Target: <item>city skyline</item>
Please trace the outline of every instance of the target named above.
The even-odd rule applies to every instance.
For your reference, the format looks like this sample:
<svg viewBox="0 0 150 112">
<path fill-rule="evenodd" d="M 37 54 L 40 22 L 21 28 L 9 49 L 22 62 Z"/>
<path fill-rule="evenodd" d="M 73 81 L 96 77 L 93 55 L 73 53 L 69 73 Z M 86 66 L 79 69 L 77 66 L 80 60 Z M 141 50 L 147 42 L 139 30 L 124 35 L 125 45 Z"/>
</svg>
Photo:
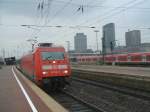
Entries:
<svg viewBox="0 0 150 112">
<path fill-rule="evenodd" d="M 88 48 L 96 50 L 95 38 L 95 34 L 94 30 L 99 30 L 98 35 L 99 49 L 102 49 L 101 39 L 102 37 L 102 26 L 108 23 L 115 23 L 116 31 L 116 39 L 120 45 L 125 45 L 125 41 L 124 34 L 129 30 L 127 29 L 134 30 L 141 30 L 142 42 L 150 42 L 150 31 L 149 29 L 150 25 L 149 21 L 150 17 L 148 14 L 150 10 L 148 9 L 150 1 L 146 0 L 135 0 L 134 2 L 130 0 L 122 0 L 120 3 L 120 0 L 112 0 L 108 1 L 102 0 L 101 1 L 97 0 L 93 1 L 89 0 L 81 2 L 81 0 L 71 1 L 67 0 L 63 2 L 59 2 L 54 1 L 51 6 L 51 10 L 47 11 L 46 4 L 44 10 L 45 14 L 42 19 L 42 14 L 37 8 L 39 1 L 29 0 L 0 0 L 0 43 L 0 47 L 1 49 L 5 48 L 7 52 L 8 51 L 17 51 L 18 48 L 24 48 L 19 50 L 19 56 L 25 52 L 31 49 L 31 45 L 27 40 L 38 36 L 38 42 L 51 42 L 65 46 L 67 48 L 66 41 L 70 41 L 72 50 L 74 45 L 73 41 L 74 35 L 78 32 L 84 32 L 87 36 Z M 58 26 L 56 27 L 24 27 L 20 25 L 44 25 L 44 23 L 50 26 Z M 84 12 L 78 11 L 77 13 L 78 5 L 73 5 L 75 4 L 84 5 Z M 97 28 L 88 28 L 93 26 Z M 18 53 L 12 52 L 13 55 Z M 57 27 L 62 26 L 64 27 Z M 12 53 L 7 53 L 10 54 Z"/>
</svg>

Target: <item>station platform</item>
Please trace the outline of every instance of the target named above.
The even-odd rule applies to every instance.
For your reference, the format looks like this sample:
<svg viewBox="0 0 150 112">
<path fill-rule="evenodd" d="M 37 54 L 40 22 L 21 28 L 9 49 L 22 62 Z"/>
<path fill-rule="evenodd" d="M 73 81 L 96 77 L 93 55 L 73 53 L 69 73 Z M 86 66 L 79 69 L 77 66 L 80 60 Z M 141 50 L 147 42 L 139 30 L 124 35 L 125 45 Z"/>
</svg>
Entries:
<svg viewBox="0 0 150 112">
<path fill-rule="evenodd" d="M 147 67 L 126 67 L 112 66 L 108 66 L 92 65 L 76 65 L 78 66 L 74 65 L 76 66 L 72 66 L 72 69 L 82 70 L 91 71 L 101 72 L 108 73 L 115 73 L 117 75 L 118 73 L 118 75 L 120 74 L 125 75 L 129 76 L 128 75 L 137 77 L 138 76 L 150 78 L 150 67 L 145 68 Z"/>
<path fill-rule="evenodd" d="M 19 74 L 21 74 L 15 67 L 11 66 L 5 66 L 1 69 L 0 70 L 0 112 L 68 112 L 60 105 L 56 103 L 50 96 L 45 93 L 33 83 L 27 79 L 22 75 Z"/>
<path fill-rule="evenodd" d="M 107 83 L 116 85 L 121 86 L 137 89 L 144 91 L 150 91 L 150 68 L 142 67 L 125 67 L 113 66 L 109 66 L 91 65 L 72 65 L 72 68 L 73 76 L 80 78 L 91 80 L 99 82 Z"/>
</svg>

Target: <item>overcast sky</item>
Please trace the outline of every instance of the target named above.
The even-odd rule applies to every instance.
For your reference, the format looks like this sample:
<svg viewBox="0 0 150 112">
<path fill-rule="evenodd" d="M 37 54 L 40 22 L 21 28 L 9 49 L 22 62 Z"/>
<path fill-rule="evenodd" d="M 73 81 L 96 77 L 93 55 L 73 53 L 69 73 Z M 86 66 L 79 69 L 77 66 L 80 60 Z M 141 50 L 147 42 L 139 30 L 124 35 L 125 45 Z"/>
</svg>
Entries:
<svg viewBox="0 0 150 112">
<path fill-rule="evenodd" d="M 128 29 L 132 30 L 136 29 L 140 29 L 142 33 L 142 42 L 150 42 L 150 26 L 150 0 L 0 0 L 0 56 L 2 55 L 2 51 L 4 47 L 6 51 L 6 56 L 10 56 L 15 55 L 21 56 L 23 53 L 28 51 L 31 47 L 30 43 L 26 41 L 31 38 L 38 37 L 38 42 L 52 42 L 60 45 L 67 46 L 66 41 L 71 41 L 71 49 L 75 48 L 74 47 L 74 37 L 76 33 L 81 32 L 85 33 L 87 35 L 88 43 L 88 48 L 96 49 L 95 33 L 94 30 L 99 30 L 98 36 L 99 38 L 99 49 L 101 49 L 102 26 L 108 23 L 113 22 L 115 23 L 116 31 L 116 40 L 118 40 L 117 44 L 121 45 L 125 45 L 125 36 L 124 38 L 125 33 Z M 29 27 L 31 28 L 20 26 L 22 25 L 33 25 L 44 26 L 42 25 L 51 26 L 55 27 Z M 96 26 L 96 29 L 88 28 L 92 26 Z M 54 26 L 56 26 L 63 26 L 60 28 Z M 37 7 L 40 3 L 40 8 Z M 43 3 L 43 9 L 41 7 Z M 75 26 L 81 26 L 79 27 L 73 27 Z M 88 27 L 82 27 L 86 25 Z M 82 10 L 82 6 L 83 8 L 83 13 Z"/>
</svg>

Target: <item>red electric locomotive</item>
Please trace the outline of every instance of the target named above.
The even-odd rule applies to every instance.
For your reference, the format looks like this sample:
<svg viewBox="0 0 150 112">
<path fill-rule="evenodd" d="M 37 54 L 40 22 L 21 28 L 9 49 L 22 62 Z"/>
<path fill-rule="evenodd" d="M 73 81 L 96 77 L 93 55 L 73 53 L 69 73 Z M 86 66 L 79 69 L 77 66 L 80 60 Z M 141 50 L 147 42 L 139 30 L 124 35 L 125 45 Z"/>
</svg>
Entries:
<svg viewBox="0 0 150 112">
<path fill-rule="evenodd" d="M 54 46 L 53 44 L 49 43 L 40 43 L 38 47 L 31 53 L 27 55 L 22 57 L 21 60 L 20 66 L 22 70 L 27 76 L 33 80 L 38 84 L 47 85 L 51 88 L 63 88 L 67 82 L 66 80 L 70 77 L 71 73 L 71 68 L 69 62 L 69 60 L 64 48 L 62 47 Z"/>
</svg>

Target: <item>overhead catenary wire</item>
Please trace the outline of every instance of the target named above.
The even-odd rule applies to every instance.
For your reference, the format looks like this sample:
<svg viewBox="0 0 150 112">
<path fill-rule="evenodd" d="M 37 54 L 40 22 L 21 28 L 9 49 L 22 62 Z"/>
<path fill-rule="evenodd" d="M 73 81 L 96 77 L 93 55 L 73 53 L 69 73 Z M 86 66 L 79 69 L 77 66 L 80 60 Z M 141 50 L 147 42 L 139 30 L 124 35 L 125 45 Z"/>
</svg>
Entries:
<svg viewBox="0 0 150 112">
<path fill-rule="evenodd" d="M 89 3 L 90 5 L 87 4 L 83 4 L 84 7 L 95 8 L 118 8 L 122 9 L 123 8 L 128 8 L 123 6 L 122 7 L 120 6 L 112 6 L 98 5 L 93 5 Z M 150 10 L 150 8 L 148 7 L 135 7 L 132 9 L 146 10 Z M 54 0 L 53 2 L 60 4 L 65 4 L 68 2 L 59 0 Z M 16 1 L 11 2 L 10 0 L 9 5 L 10 3 L 13 4 L 19 4 L 17 3 L 21 4 L 23 2 L 18 1 L 20 2 L 14 2 Z M 70 3 L 70 5 L 77 6 L 81 5 L 82 4 L 74 3 Z M 32 4 L 30 3 L 35 4 L 35 2 L 34 2 L 25 2 L 25 4 Z M 6 5 L 7 1 L 6 3 L 4 0 L 2 4 L 4 4 L 5 3 Z M 45 4 L 45 5 L 49 5 L 47 4 L 49 3 Z M 92 2 L 94 2 L 93 0 Z M 105 0 L 105 1 L 106 1 L 107 0 Z M 38 2 L 38 4 L 39 4 L 39 3 Z M 56 5 L 56 4 L 55 3 L 55 5 Z"/>
<path fill-rule="evenodd" d="M 86 4 L 86 0 L 81 0 L 80 4 L 81 3 L 78 7 L 79 8 L 80 6 L 81 10 L 80 8 L 82 15 L 78 15 L 80 16 L 78 17 L 83 16 L 84 9 L 81 8 L 85 8 L 82 6 L 89 4 L 95 3 L 96 2 L 92 0 L 87 3 Z M 81 26 L 77 25 L 79 26 L 76 25 L 72 26 L 65 25 L 69 28 L 78 29 L 83 29 L 88 28 L 86 29 L 96 28 L 93 26 L 83 26 L 85 25 Z M 72 13 L 74 14 L 70 17 L 75 16 L 76 13 L 77 15 L 77 10 L 75 8 L 75 13 Z M 70 3 L 70 4 L 71 5 L 73 2 Z M 65 2 L 63 1 L 62 1 L 63 3 Z M 103 1 L 105 0 L 101 0 Z M 58 0 L 56 0 L 56 1 L 57 1 Z"/>
<path fill-rule="evenodd" d="M 122 8 L 128 8 L 126 7 L 123 5 L 123 6 L 116 7 L 112 10 L 114 10 Z M 137 1 L 138 0 L 133 0 L 131 1 L 124 5 L 127 5 L 133 2 Z M 71 3 L 70 2 L 70 4 L 71 4 Z M 108 14 L 108 13 L 107 12 L 107 14 Z M 105 19 L 106 19 L 106 18 L 105 17 Z M 79 25 L 78 24 L 78 26 L 79 26 Z M 65 33 L 65 35 L 66 35 L 66 34 Z"/>
<path fill-rule="evenodd" d="M 92 5 L 91 3 L 92 3 L 93 1 L 88 3 L 88 4 L 82 4 L 83 5 L 83 7 L 88 7 L 88 8 L 118 8 L 118 9 L 122 9 L 122 8 L 128 8 L 124 6 L 106 6 L 106 5 Z M 139 10 L 150 10 L 150 8 L 149 7 L 135 7 L 133 9 L 139 9 Z M 56 0 L 52 2 L 58 3 L 58 4 L 66 4 L 67 2 L 66 1 L 59 1 L 59 0 Z M 80 6 L 81 4 L 78 4 L 78 3 L 70 3 L 70 5 L 77 6 L 77 7 Z M 55 4 L 55 5 L 57 5 Z M 90 5 L 89 4 L 90 4 Z"/>
<path fill-rule="evenodd" d="M 124 6 L 125 7 L 112 7 L 114 8 L 123 9 L 128 8 Z M 97 22 L 101 21 L 101 18 L 97 21 L 94 20 L 95 23 L 99 23 Z M 107 18 L 103 20 L 105 20 L 109 17 L 105 17 Z M 83 25 L 78 25 L 79 27 Z M 89 6 L 93 6 L 91 5 L 86 5 Z M 113 17 L 111 14 L 110 17 Z M 141 8 L 139 7 L 138 7 L 136 8 Z M 89 25 L 88 25 L 86 26 L 91 26 Z M 70 5 L 72 4 L 71 2 Z M 117 11 L 116 14 L 117 16 Z M 54 1 L 55 1 L 56 0 L 54 0 Z M 134 1 L 135 1 L 136 0 L 134 0 Z M 96 6 L 96 5 L 95 4 L 95 6 Z M 107 6 L 106 5 L 106 7 L 107 7 Z M 142 8 L 142 10 L 143 10 L 143 9 Z M 118 14 L 119 14 L 119 13 L 118 12 Z M 115 16 L 115 15 L 114 14 L 114 16 Z M 86 22 L 86 24 L 87 24 L 87 23 Z M 91 22 L 91 24 L 92 24 L 92 23 Z"/>
<path fill-rule="evenodd" d="M 126 6 L 127 7 L 127 5 L 131 5 L 131 4 L 136 2 L 137 1 L 139 0 L 132 0 L 128 2 L 124 4 L 123 4 L 120 6 L 118 7 Z M 117 8 L 114 8 L 110 11 L 107 13 L 103 14 L 105 15 L 110 13 L 110 12 L 113 13 L 111 11 L 116 11 L 116 10 L 121 8 L 115 7 Z M 76 25 L 79 26 L 83 24 L 85 24 L 90 20 L 86 21 L 83 23 Z M 136 5 L 140 4 L 142 2 L 146 0 L 143 0 L 141 1 L 137 4 Z M 67 35 L 67 34 L 63 34 L 65 35 L 61 37 L 63 37 Z M 70 33 L 69 34 L 70 34 L 74 33 L 72 32 Z M 123 11 L 121 9 L 121 12 L 120 13 Z M 93 17 L 92 20 L 94 20 Z M 109 17 L 105 18 L 106 19 Z M 125 9 L 127 10 L 129 9 Z M 135 4 L 134 3 L 134 5 L 135 5 Z M 133 9 L 133 6 L 132 7 Z M 98 17 L 99 17 L 99 16 L 98 15 Z M 97 17 L 96 16 L 96 18 L 97 18 Z M 91 24 L 90 23 L 90 25 L 91 25 Z"/>
<path fill-rule="evenodd" d="M 110 15 L 105 17 L 102 19 L 100 19 L 93 23 L 89 24 L 89 25 L 93 24 L 104 21 L 105 20 L 111 17 L 113 17 L 123 12 L 132 8 L 133 6 L 141 4 L 145 1 L 147 0 L 142 0 L 137 3 L 133 4 L 132 5 L 127 7 L 128 8 L 122 9 L 121 10 Z M 134 0 L 136 1 L 138 0 Z"/>
<path fill-rule="evenodd" d="M 38 14 L 37 19 L 37 23 L 34 24 L 37 25 L 43 25 L 44 24 L 45 26 L 48 20 L 49 15 L 51 6 L 53 0 L 38 0 L 37 9 L 37 16 Z M 34 37 L 38 35 L 38 32 L 39 34 L 42 29 L 38 29 L 38 31 L 35 27 L 35 29 L 32 34 L 31 33 L 32 38 L 34 35 Z M 34 29 L 34 28 L 31 27 L 31 29 Z"/>
<path fill-rule="evenodd" d="M 78 8 L 75 8 L 75 11 L 72 16 L 73 16 L 78 13 L 81 7 L 81 4 L 77 4 L 76 7 Z M 87 3 L 90 4 L 94 1 L 92 0 L 89 2 Z M 83 3 L 83 5 L 84 5 L 84 4 Z"/>
<path fill-rule="evenodd" d="M 41 15 L 42 15 L 43 11 L 42 1 L 44 6 L 44 0 L 37 0 L 36 9 L 36 18 L 33 19 L 35 19 L 34 24 L 41 24 L 42 19 L 43 19 Z M 33 29 L 30 31 L 32 31 L 30 35 L 30 37 L 34 37 L 36 34 L 37 36 L 37 34 L 40 30 L 41 29 L 33 28 L 29 26 L 28 28 Z"/>
<path fill-rule="evenodd" d="M 49 18 L 49 12 L 50 8 L 49 10 L 51 3 L 55 0 L 48 0 L 48 3 L 46 4 L 44 1 L 44 0 L 43 1 L 42 3 L 44 4 L 43 7 L 44 8 L 47 4 L 48 5 L 47 12 L 47 16 L 46 14 L 45 18 L 46 16 L 44 24 L 45 26 L 56 18 L 56 16 L 58 16 L 69 4 L 73 1 L 71 0 L 70 0 L 66 3 L 64 4 L 62 8 L 57 11 L 53 16 L 54 17 Z M 40 33 L 41 29 L 42 31 L 42 26 L 40 30 L 38 33 Z M 43 15 L 41 20 L 42 22 L 43 17 Z"/>
<path fill-rule="evenodd" d="M 35 21 L 36 26 L 37 25 L 42 24 L 43 18 L 43 13 L 44 3 L 45 5 L 44 0 L 37 0 L 39 1 L 37 5 L 37 15 L 36 13 L 37 17 Z"/>
<path fill-rule="evenodd" d="M 55 0 L 48 0 L 47 2 L 47 6 L 46 13 L 44 26 L 45 25 L 47 24 L 49 20 L 49 16 L 51 9 L 52 2 Z"/>
<path fill-rule="evenodd" d="M 12 25 L 8 24 L 10 25 L 6 24 L 1 24 L 0 26 L 3 27 L 9 27 L 14 28 L 12 27 L 17 28 L 24 28 L 22 27 L 27 28 L 38 31 L 40 31 L 41 26 L 43 28 L 52 28 L 56 29 L 54 28 L 62 29 L 66 28 L 71 29 L 92 29 L 90 30 L 95 29 L 99 27 L 93 26 L 65 26 L 67 25 L 63 26 L 48 26 L 42 25 L 44 26 L 40 25 L 42 26 L 38 25 Z M 150 30 L 150 26 L 142 26 L 144 27 L 140 26 L 133 26 L 132 29 L 146 30 Z M 128 29 L 131 27 L 129 26 L 117 26 L 119 28 L 124 29 Z"/>
<path fill-rule="evenodd" d="M 47 24 L 53 21 L 56 17 L 57 16 L 70 4 L 73 0 L 69 0 L 66 4 L 64 4 L 62 8 L 57 11 L 54 15 L 47 23 Z"/>
<path fill-rule="evenodd" d="M 126 7 L 131 4 L 136 2 L 137 1 L 139 0 L 132 0 L 128 2 L 120 5 L 119 7 L 114 7 L 114 8 L 106 12 L 102 15 L 100 15 L 96 17 L 90 19 L 90 20 L 86 20 L 85 22 L 80 23 L 80 25 L 84 24 L 90 21 L 91 20 L 94 20 L 98 18 L 100 18 L 112 13 L 115 11 L 119 11 L 117 10 L 121 8 L 120 7 L 125 7 L 126 5 Z"/>
</svg>

